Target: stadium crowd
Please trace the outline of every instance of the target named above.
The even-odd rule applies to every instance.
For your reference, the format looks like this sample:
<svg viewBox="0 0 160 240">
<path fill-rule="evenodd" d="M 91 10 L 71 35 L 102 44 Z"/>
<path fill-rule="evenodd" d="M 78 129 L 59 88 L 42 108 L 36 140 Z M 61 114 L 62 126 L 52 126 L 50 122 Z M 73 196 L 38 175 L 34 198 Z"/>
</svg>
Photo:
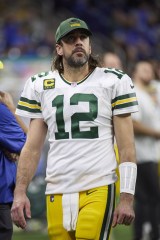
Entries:
<svg viewBox="0 0 160 240">
<path fill-rule="evenodd" d="M 159 13 L 160 9 L 160 0 L 102 0 L 98 1 L 94 0 L 44 0 L 46 1 L 38 0 L 33 1 L 29 0 L 18 0 L 14 1 L 14 6 L 12 0 L 0 0 L 0 59 L 14 62 L 16 59 L 21 61 L 13 71 L 18 72 L 20 77 L 23 75 L 19 71 L 29 72 L 23 64 L 23 60 L 27 59 L 31 60 L 36 59 L 51 59 L 53 54 L 53 46 L 55 43 L 54 33 L 60 21 L 72 16 L 78 17 L 86 21 L 90 27 L 93 33 L 95 54 L 103 54 L 108 51 L 116 53 L 122 61 L 125 71 L 131 76 L 134 65 L 139 61 L 149 60 L 153 65 L 155 72 L 155 79 L 160 81 L 160 17 Z M 35 219 L 38 214 L 44 217 L 44 212 L 39 213 L 41 206 L 38 209 L 34 209 L 35 204 L 34 191 L 36 185 L 37 195 L 42 193 L 38 188 L 42 188 L 44 193 L 44 183 L 40 177 L 33 187 L 31 184 L 29 191 L 30 197 L 33 198 L 33 205 L 32 213 L 35 210 Z M 49 146 L 46 146 L 43 152 L 41 164 L 38 169 L 37 175 L 45 175 L 45 165 L 43 161 L 46 157 L 45 149 Z M 34 71 L 39 72 L 39 68 Z M 158 83 L 158 92 L 160 88 Z M 17 101 L 18 97 L 14 96 Z"/>
<path fill-rule="evenodd" d="M 62 0 L 56 1 L 48 0 L 44 1 L 40 0 L 34 1 L 16 0 L 13 5 L 11 0 L 2 0 L 0 4 L 0 53 L 1 57 L 5 58 L 34 57 L 46 57 L 52 54 L 52 48 L 54 41 L 54 37 L 53 33 L 57 26 L 57 22 L 71 16 L 75 16 L 83 19 L 88 22 L 88 24 L 94 34 L 95 42 L 94 48 L 98 53 L 109 50 L 114 51 L 120 55 L 122 59 L 129 70 L 136 61 L 141 60 L 152 59 L 156 65 L 160 60 L 160 18 L 159 14 L 160 6 L 160 2 L 156 0 L 151 1 L 147 0 L 136 1 L 130 0 L 103 0 L 99 1 L 93 0 Z"/>
</svg>

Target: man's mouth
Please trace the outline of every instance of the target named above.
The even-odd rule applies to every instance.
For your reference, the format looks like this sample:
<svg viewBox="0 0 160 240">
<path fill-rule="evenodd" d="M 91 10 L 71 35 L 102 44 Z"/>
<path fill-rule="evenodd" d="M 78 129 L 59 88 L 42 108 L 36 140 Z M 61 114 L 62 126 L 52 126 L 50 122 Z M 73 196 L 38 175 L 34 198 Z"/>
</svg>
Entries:
<svg viewBox="0 0 160 240">
<path fill-rule="evenodd" d="M 77 48 L 73 51 L 73 55 L 75 53 L 85 53 L 85 51 L 81 48 Z"/>
</svg>

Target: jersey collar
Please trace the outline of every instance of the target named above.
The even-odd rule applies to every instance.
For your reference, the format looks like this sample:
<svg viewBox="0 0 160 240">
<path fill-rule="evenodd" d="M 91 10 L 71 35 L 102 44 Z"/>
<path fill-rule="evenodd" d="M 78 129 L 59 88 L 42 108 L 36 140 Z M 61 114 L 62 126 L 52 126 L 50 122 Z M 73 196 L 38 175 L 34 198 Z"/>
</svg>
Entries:
<svg viewBox="0 0 160 240">
<path fill-rule="evenodd" d="M 76 85 L 78 85 L 82 83 L 91 75 L 94 70 L 90 72 L 86 77 L 81 80 L 77 82 L 76 81 L 74 82 L 70 82 L 66 79 L 64 77 L 62 74 L 59 74 L 63 81 L 69 85 L 73 85 L 71 84 L 76 83 Z"/>
</svg>

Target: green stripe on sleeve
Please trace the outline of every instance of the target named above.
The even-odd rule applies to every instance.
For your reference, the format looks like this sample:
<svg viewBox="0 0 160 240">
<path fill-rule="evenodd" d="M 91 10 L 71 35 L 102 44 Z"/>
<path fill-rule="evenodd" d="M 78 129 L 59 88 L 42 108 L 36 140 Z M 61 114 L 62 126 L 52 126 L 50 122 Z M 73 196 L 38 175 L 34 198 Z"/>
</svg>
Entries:
<svg viewBox="0 0 160 240">
<path fill-rule="evenodd" d="M 31 104 L 35 104 L 39 106 L 41 106 L 40 102 L 35 101 L 37 100 L 32 100 L 22 97 L 21 96 L 20 101 L 25 102 Z"/>
<path fill-rule="evenodd" d="M 28 112 L 37 113 L 41 113 L 41 106 L 40 102 L 35 101 L 37 100 L 32 100 L 22 97 L 21 97 L 18 103 L 17 109 L 20 109 Z"/>
<path fill-rule="evenodd" d="M 119 100 L 122 100 L 134 97 L 136 97 L 136 93 L 129 93 L 131 94 L 127 94 L 119 96 L 113 99 L 111 103 L 113 104 L 114 103 Z"/>
<path fill-rule="evenodd" d="M 18 109 L 22 110 L 33 113 L 41 113 L 41 110 L 39 109 L 32 109 L 28 107 L 20 105 L 18 105 L 17 108 Z"/>
<path fill-rule="evenodd" d="M 112 109 L 112 110 L 119 109 L 120 109 L 133 106 L 138 105 L 138 102 L 136 101 L 132 102 L 130 102 L 117 105 L 115 105 Z"/>
</svg>

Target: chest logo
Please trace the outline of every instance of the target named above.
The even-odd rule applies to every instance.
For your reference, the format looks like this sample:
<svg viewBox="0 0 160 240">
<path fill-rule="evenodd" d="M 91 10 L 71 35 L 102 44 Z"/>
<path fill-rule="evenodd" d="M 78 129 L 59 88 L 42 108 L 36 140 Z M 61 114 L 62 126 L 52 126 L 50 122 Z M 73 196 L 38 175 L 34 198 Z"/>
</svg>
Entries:
<svg viewBox="0 0 160 240">
<path fill-rule="evenodd" d="M 54 78 L 52 79 L 45 79 L 43 83 L 43 89 L 45 90 L 50 89 L 54 89 L 55 87 L 55 79 Z"/>
</svg>

